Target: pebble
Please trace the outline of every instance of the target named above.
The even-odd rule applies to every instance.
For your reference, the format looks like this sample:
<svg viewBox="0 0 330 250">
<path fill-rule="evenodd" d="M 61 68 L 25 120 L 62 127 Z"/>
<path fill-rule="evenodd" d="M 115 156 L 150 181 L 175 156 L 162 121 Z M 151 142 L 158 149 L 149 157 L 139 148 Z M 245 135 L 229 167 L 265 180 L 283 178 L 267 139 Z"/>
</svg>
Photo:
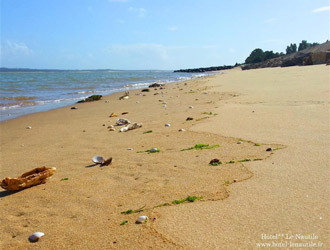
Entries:
<svg viewBox="0 0 330 250">
<path fill-rule="evenodd" d="M 72 110 L 77 109 L 79 108 L 76 107 L 71 107 Z"/>
<path fill-rule="evenodd" d="M 162 105 L 163 108 L 167 108 L 167 105 L 165 104 Z"/>
<path fill-rule="evenodd" d="M 193 118 L 191 117 L 187 117 L 186 120 L 187 121 L 193 120 Z"/>
<path fill-rule="evenodd" d="M 110 125 L 106 128 L 114 128 L 114 125 Z"/>
<path fill-rule="evenodd" d="M 151 148 L 149 151 L 151 153 L 159 151 L 158 150 L 158 148 Z"/>
<path fill-rule="evenodd" d="M 242 141 L 238 141 L 237 144 L 243 144 L 243 142 Z"/>
<path fill-rule="evenodd" d="M 131 148 L 127 148 L 127 150 L 130 150 L 131 151 L 135 149 Z"/>
<path fill-rule="evenodd" d="M 182 132 L 187 131 L 184 129 L 180 129 L 177 131 Z"/>
<path fill-rule="evenodd" d="M 26 129 L 32 129 L 32 127 L 31 126 L 27 126 Z"/>
<path fill-rule="evenodd" d="M 193 109 L 193 106 L 189 106 L 189 109 Z"/>
<path fill-rule="evenodd" d="M 267 148 L 266 151 L 273 151 L 273 148 Z"/>
<path fill-rule="evenodd" d="M 170 127 L 172 125 L 168 123 L 167 124 L 166 122 L 165 127 Z"/>
</svg>

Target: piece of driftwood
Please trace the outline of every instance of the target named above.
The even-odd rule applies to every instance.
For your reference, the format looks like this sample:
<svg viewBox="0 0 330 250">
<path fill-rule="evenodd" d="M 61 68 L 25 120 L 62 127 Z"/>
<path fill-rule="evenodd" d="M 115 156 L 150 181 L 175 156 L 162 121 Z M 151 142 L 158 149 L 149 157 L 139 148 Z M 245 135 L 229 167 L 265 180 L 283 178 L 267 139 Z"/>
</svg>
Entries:
<svg viewBox="0 0 330 250">
<path fill-rule="evenodd" d="M 13 178 L 7 177 L 3 179 L 0 185 L 2 188 L 11 191 L 17 191 L 37 185 L 45 183 L 47 179 L 48 178 L 54 174 L 56 170 L 56 168 L 51 168 L 47 167 L 43 166 L 45 167 L 36 168 L 27 172 L 20 176 L 16 178 Z"/>
</svg>

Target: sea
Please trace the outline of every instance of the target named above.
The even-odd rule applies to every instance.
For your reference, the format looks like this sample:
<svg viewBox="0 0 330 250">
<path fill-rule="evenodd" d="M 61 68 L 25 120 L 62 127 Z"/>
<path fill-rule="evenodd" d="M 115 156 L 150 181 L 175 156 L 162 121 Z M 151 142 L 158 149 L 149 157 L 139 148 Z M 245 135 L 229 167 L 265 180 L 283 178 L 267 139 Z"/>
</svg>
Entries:
<svg viewBox="0 0 330 250">
<path fill-rule="evenodd" d="M 45 111 L 71 105 L 91 95 L 107 95 L 118 92 L 147 87 L 153 83 L 167 84 L 168 83 L 186 80 L 205 76 L 210 73 L 182 73 L 170 71 L 154 70 L 141 70 L 137 71 L 129 70 L 109 70 L 63 71 L 53 70 L 20 71 L 14 71 L 0 72 L 0 121 L 8 120 L 32 113 Z"/>
</svg>

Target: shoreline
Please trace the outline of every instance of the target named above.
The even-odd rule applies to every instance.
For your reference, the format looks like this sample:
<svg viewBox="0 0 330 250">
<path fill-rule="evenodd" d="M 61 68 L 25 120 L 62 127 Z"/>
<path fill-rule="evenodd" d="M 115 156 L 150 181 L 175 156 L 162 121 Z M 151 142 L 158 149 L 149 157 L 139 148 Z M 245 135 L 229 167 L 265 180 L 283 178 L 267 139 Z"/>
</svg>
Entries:
<svg viewBox="0 0 330 250">
<path fill-rule="evenodd" d="M 270 229 L 285 232 L 308 234 L 314 231 L 325 244 L 325 224 L 329 219 L 325 212 L 322 200 L 330 191 L 324 187 L 326 179 L 322 181 L 323 196 L 317 197 L 317 189 L 310 193 L 312 199 L 318 202 L 315 210 L 324 220 L 310 219 L 317 227 L 301 222 L 299 215 L 307 212 L 300 204 L 304 198 L 294 193 L 295 199 L 283 193 L 301 182 L 305 185 L 310 185 L 302 171 L 293 182 L 279 182 L 284 176 L 282 164 L 292 179 L 290 167 L 297 171 L 293 162 L 300 163 L 298 156 L 292 157 L 293 152 L 305 152 L 299 145 L 299 135 L 294 141 L 286 131 L 290 132 L 295 122 L 286 110 L 298 107 L 294 112 L 300 116 L 313 107 L 323 109 L 326 105 L 323 101 L 318 105 L 318 95 L 312 95 L 306 86 L 306 91 L 297 94 L 288 102 L 284 90 L 291 87 L 284 84 L 288 76 L 293 88 L 299 86 L 300 76 L 312 80 L 317 71 L 324 81 L 326 71 L 319 66 L 307 68 L 273 69 L 252 70 L 244 72 L 236 69 L 220 74 L 165 85 L 165 90 L 153 89 L 149 92 L 131 91 L 129 100 L 118 101 L 120 93 L 111 94 L 95 102 L 76 104 L 78 110 L 72 110 L 67 107 L 29 115 L 1 122 L 1 177 L 9 176 L 15 177 L 30 169 L 44 165 L 57 167 L 57 172 L 47 183 L 12 194 L 0 192 L 4 207 L 1 216 L 1 232 L 6 240 L 4 246 L 8 249 L 29 249 L 34 247 L 26 240 L 30 232 L 41 231 L 47 235 L 37 243 L 40 247 L 79 249 L 95 247 L 102 249 L 112 248 L 131 249 L 138 244 L 143 248 L 152 247 L 159 249 L 198 248 L 214 249 L 220 246 L 255 248 L 261 233 L 270 234 Z M 115 124 L 116 118 L 109 118 L 110 113 L 129 113 L 118 117 L 144 123 L 141 128 L 121 133 L 107 130 L 107 126 Z M 94 155 L 113 156 L 113 164 L 102 168 L 89 166 Z M 188 196 L 204 197 L 194 202 L 175 205 L 171 202 Z M 134 222 L 139 215 L 147 215 L 150 221 L 144 225 L 135 225 Z M 137 209 L 146 205 L 146 210 L 141 213 L 126 215 L 120 213 L 129 209 Z M 313 90 L 324 93 L 321 78 L 315 78 Z M 197 144 L 208 144 L 214 148 L 201 150 L 189 149 Z M 282 201 L 288 212 L 277 213 L 275 204 Z M 209 160 L 219 158 L 222 163 L 218 166 L 209 166 Z M 154 147 L 160 148 L 160 153 L 149 154 L 145 151 Z M 321 139 L 322 144 L 314 143 L 312 153 L 324 143 Z M 273 152 L 265 151 L 269 147 L 283 149 Z M 96 239 L 88 234 L 91 230 L 100 236 Z M 284 82 L 274 89 L 278 77 Z M 278 121 L 282 122 L 283 128 L 277 132 Z M 313 103 L 306 105 L 302 100 L 309 101 L 312 96 Z M 274 194 L 273 200 L 267 200 L 267 195 Z M 309 129 L 310 122 L 300 127 Z M 262 88 L 260 84 L 264 82 L 269 86 Z M 128 221 L 127 225 L 119 225 L 124 220 Z M 264 199 L 267 203 L 259 203 L 258 199 Z M 193 121 L 186 121 L 186 117 L 192 117 Z M 315 173 L 312 178 L 321 178 Z M 325 161 L 323 155 L 318 161 Z M 265 191 L 265 195 L 260 194 L 261 189 Z M 19 206 L 24 198 L 24 206 Z M 67 177 L 67 181 L 60 180 Z M 28 125 L 33 127 L 27 130 Z"/>
</svg>

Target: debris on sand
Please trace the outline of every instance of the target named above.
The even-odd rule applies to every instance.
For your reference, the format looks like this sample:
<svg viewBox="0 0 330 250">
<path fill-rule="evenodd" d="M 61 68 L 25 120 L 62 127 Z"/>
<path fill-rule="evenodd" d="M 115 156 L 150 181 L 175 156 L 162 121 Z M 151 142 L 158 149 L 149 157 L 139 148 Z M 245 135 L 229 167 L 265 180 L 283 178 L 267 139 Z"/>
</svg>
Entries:
<svg viewBox="0 0 330 250">
<path fill-rule="evenodd" d="M 94 95 L 90 96 L 84 99 L 77 102 L 77 103 L 81 103 L 95 101 L 100 100 L 102 97 L 102 95 Z"/>
<path fill-rule="evenodd" d="M 31 187 L 37 185 L 45 183 L 47 179 L 55 173 L 56 169 L 57 168 L 41 167 L 40 168 L 36 168 L 27 172 L 20 176 L 16 178 L 12 178 L 8 177 L 2 180 L 0 186 L 4 189 L 12 191 L 16 191 Z"/>
</svg>

